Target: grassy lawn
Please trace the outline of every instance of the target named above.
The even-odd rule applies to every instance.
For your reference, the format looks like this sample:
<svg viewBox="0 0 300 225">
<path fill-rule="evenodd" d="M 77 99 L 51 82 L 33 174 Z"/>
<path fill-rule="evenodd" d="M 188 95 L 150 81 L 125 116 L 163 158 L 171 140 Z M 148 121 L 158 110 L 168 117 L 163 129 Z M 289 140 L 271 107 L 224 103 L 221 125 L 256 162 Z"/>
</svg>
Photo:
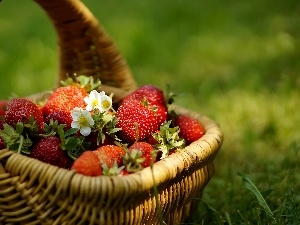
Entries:
<svg viewBox="0 0 300 225">
<path fill-rule="evenodd" d="M 84 0 L 102 23 L 128 61 L 136 80 L 140 85 L 149 83 L 154 84 L 164 89 L 167 82 L 177 92 L 182 94 L 176 99 L 178 104 L 210 117 L 219 123 L 224 133 L 225 141 L 215 161 L 216 173 L 205 189 L 197 211 L 186 224 L 300 224 L 300 105 L 300 4 L 299 0 L 279 1 L 264 0 L 242 1 L 209 1 L 177 0 L 171 1 L 161 0 L 158 5 L 148 1 L 129 0 L 125 2 Z M 23 96 L 54 87 L 58 63 L 55 32 L 43 11 L 32 1 L 3 0 L 0 4 L 0 99 L 15 96 Z M 250 182 L 244 182 L 241 174 L 247 174 L 254 183 L 255 191 L 249 187 Z"/>
</svg>

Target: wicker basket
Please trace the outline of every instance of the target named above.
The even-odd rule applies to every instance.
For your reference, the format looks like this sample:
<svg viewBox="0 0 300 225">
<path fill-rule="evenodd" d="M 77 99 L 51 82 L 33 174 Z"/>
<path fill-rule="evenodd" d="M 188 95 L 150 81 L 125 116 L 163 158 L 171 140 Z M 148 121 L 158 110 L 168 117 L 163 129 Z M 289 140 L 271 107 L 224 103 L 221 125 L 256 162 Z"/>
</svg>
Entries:
<svg viewBox="0 0 300 225">
<path fill-rule="evenodd" d="M 206 185 L 214 173 L 213 161 L 222 143 L 223 135 L 218 125 L 212 120 L 207 117 L 176 106 L 175 110 L 180 113 L 188 114 L 198 119 L 205 129 L 205 136 L 186 147 L 184 151 L 177 152 L 147 168 L 139 172 L 124 177 L 114 176 L 88 177 L 38 161 L 5 149 L 0 151 L 0 224 L 60 224 L 82 225 L 89 224 L 113 224 L 118 225 L 161 224 L 162 220 L 167 224 L 179 224 L 188 217 Z M 99 77 L 104 84 L 103 89 L 109 93 L 114 92 L 115 102 L 137 87 L 126 62 L 122 57 L 107 34 L 89 10 L 79 0 L 35 0 L 47 13 L 54 25 L 58 36 L 60 55 L 60 66 L 58 80 L 65 78 L 67 74 L 71 76 L 75 73 Z M 156 186 L 158 194 L 153 193 Z M 40 94 L 32 96 L 36 99 Z"/>
</svg>

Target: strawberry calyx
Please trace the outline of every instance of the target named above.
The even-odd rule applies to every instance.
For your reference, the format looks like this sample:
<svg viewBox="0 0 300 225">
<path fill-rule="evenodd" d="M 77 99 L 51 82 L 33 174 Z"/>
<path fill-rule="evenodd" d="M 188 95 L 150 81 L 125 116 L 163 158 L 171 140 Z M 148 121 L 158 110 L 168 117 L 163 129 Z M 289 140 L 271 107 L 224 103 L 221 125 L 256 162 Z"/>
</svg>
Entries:
<svg viewBox="0 0 300 225">
<path fill-rule="evenodd" d="M 116 127 L 118 120 L 114 115 L 114 114 L 107 112 L 108 111 L 101 112 L 97 109 L 94 109 L 92 116 L 95 125 L 93 127 L 93 131 L 98 133 L 97 140 L 97 145 L 103 144 L 105 142 L 106 136 L 107 135 L 113 138 L 114 140 L 121 141 L 117 136 L 116 133 L 122 129 Z"/>
<path fill-rule="evenodd" d="M 59 124 L 57 120 L 53 120 L 51 117 L 49 124 L 45 123 L 44 124 L 44 132 L 45 132 L 44 134 L 40 134 L 40 136 L 44 137 L 51 136 L 55 136 L 57 133 L 59 128 L 58 127 L 60 126 L 64 128 L 66 126 L 63 124 Z"/>
<path fill-rule="evenodd" d="M 184 148 L 185 144 L 185 140 L 179 137 L 179 132 L 180 130 L 178 126 L 172 127 L 170 127 L 172 121 L 171 120 L 164 123 L 160 126 L 159 132 L 152 133 L 152 137 L 156 140 L 157 144 L 154 145 L 155 148 L 162 152 L 161 159 L 162 159 L 168 156 L 170 151 L 175 149 L 178 150 Z"/>
<path fill-rule="evenodd" d="M 33 144 L 33 140 L 34 140 L 39 137 L 40 131 L 41 131 L 37 121 L 35 120 L 33 116 L 29 116 L 28 122 L 18 122 L 13 126 L 12 126 L 7 123 L 3 123 L 3 129 L 0 130 L 0 136 L 3 140 L 5 145 L 8 149 L 12 150 L 18 153 L 22 153 L 29 154 L 30 152 L 30 148 L 31 148 Z"/>
<path fill-rule="evenodd" d="M 120 166 L 119 168 L 117 161 L 114 161 L 113 166 L 109 168 L 106 163 L 105 163 L 101 165 L 102 167 L 102 174 L 108 176 L 114 176 L 121 175 L 121 171 L 123 171 L 125 167 L 126 166 Z"/>
<path fill-rule="evenodd" d="M 143 169 L 142 163 L 145 162 L 146 159 L 143 157 L 142 156 L 142 152 L 136 149 L 131 150 L 130 152 L 128 149 L 123 157 L 124 164 L 127 171 L 131 173 L 131 172 L 135 172 L 139 171 Z"/>
<path fill-rule="evenodd" d="M 82 88 L 87 92 L 91 92 L 89 91 L 95 90 L 100 87 L 101 83 L 102 82 L 98 79 L 96 80 L 91 76 L 79 75 L 78 77 L 75 73 L 74 78 L 70 77 L 68 77 L 64 80 L 60 82 L 62 86 L 71 86 L 69 85 L 77 86 Z"/>
<path fill-rule="evenodd" d="M 0 136 L 3 140 L 6 147 L 11 150 L 18 153 L 22 153 L 29 154 L 31 150 L 29 150 L 33 143 L 33 141 L 32 141 L 27 133 L 24 133 L 24 125 L 22 122 L 18 122 L 15 128 L 11 126 L 6 123 L 3 124 L 3 130 L 0 130 Z"/>
</svg>

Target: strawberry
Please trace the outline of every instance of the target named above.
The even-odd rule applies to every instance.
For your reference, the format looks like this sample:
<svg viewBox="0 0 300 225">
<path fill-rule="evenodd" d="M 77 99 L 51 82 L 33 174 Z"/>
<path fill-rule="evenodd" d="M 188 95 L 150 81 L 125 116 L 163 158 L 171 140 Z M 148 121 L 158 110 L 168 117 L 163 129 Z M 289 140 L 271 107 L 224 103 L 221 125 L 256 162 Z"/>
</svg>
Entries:
<svg viewBox="0 0 300 225">
<path fill-rule="evenodd" d="M 113 167 L 115 161 L 116 161 L 118 166 L 122 166 L 123 162 L 122 156 L 126 153 L 123 152 L 125 152 L 122 148 L 116 145 L 105 145 L 93 151 L 98 157 L 100 161 L 101 164 L 107 164 L 105 165 L 109 168 Z"/>
<path fill-rule="evenodd" d="M 8 102 L 7 100 L 0 100 L 0 118 L 3 117 L 4 117 L 6 109 Z"/>
<path fill-rule="evenodd" d="M 2 119 L 0 119 L 0 129 L 1 131 L 4 127 L 3 124 L 5 123 L 4 118 Z"/>
<path fill-rule="evenodd" d="M 42 132 L 43 128 L 43 115 L 40 109 L 35 103 L 28 99 L 22 98 L 14 98 L 8 102 L 7 107 L 5 113 L 5 122 L 11 126 L 14 127 L 18 122 L 22 122 L 26 124 L 30 123 L 31 117 L 32 119 L 33 117 L 37 124 L 39 131 Z"/>
<path fill-rule="evenodd" d="M 123 102 L 129 100 L 135 99 L 136 100 L 142 101 L 145 99 L 149 105 L 149 108 L 153 109 L 154 112 L 157 117 L 159 125 L 166 121 L 167 119 L 167 109 L 166 107 L 164 95 L 162 90 L 152 85 L 144 85 L 139 88 L 133 92 L 131 93 L 123 99 Z"/>
<path fill-rule="evenodd" d="M 62 111 L 66 113 L 70 113 L 75 107 L 81 108 L 85 108 L 86 106 L 86 102 L 85 104 L 84 98 L 88 96 L 88 95 L 84 88 L 76 86 L 70 85 L 71 86 L 61 87 L 57 89 L 50 95 L 45 104 L 43 107 L 43 112 L 45 116 L 46 116 L 53 112 L 58 111 Z"/>
<path fill-rule="evenodd" d="M 92 151 L 85 151 L 75 160 L 71 168 L 71 170 L 75 170 L 78 173 L 88 176 L 98 176 L 102 174 L 102 169 L 98 156 Z"/>
<path fill-rule="evenodd" d="M 162 90 L 152 85 L 145 85 L 138 88 L 138 89 L 132 92 L 127 96 L 122 100 L 124 101 L 128 100 L 130 99 L 134 99 L 139 100 L 141 101 L 144 97 L 150 104 L 155 105 L 164 105 L 165 103 L 164 95 Z"/>
<path fill-rule="evenodd" d="M 4 140 L 1 136 L 0 138 L 0 150 L 5 149 L 6 148 Z"/>
<path fill-rule="evenodd" d="M 124 157 L 124 165 L 126 166 L 126 170 L 129 172 L 135 172 L 140 170 L 149 166 L 156 161 L 156 157 L 154 155 L 155 151 L 151 144 L 150 144 L 146 142 L 136 142 L 130 146 L 125 156 Z"/>
<path fill-rule="evenodd" d="M 98 131 L 94 131 L 89 134 L 89 135 L 85 137 L 85 141 L 90 143 L 90 145 L 89 149 L 91 150 L 95 150 L 102 146 L 106 145 L 110 145 L 114 144 L 114 139 L 108 135 L 106 134 L 104 134 L 104 138 L 103 143 L 101 140 L 97 141 L 99 136 L 99 132 Z"/>
<path fill-rule="evenodd" d="M 119 174 L 123 176 L 126 176 L 130 174 L 131 173 L 126 170 L 127 169 L 122 169 Z"/>
<path fill-rule="evenodd" d="M 156 115 L 158 122 L 159 125 L 163 124 L 166 120 L 167 122 L 168 117 L 168 113 L 167 108 L 165 105 L 157 105 L 153 107 L 154 111 L 155 116 Z"/>
<path fill-rule="evenodd" d="M 72 119 L 71 114 L 70 112 L 60 111 L 54 111 L 50 113 L 45 117 L 44 122 L 49 125 L 51 119 L 58 122 L 58 124 L 65 124 L 64 130 L 67 130 L 71 128 Z"/>
<path fill-rule="evenodd" d="M 116 125 L 117 128 L 121 128 L 122 130 L 118 132 L 120 138 L 130 143 L 132 143 L 138 140 L 143 140 L 149 136 L 158 129 L 159 125 L 156 117 L 151 109 L 147 108 L 141 101 L 135 100 L 129 100 L 122 102 L 116 113 L 116 117 L 119 119 Z"/>
<path fill-rule="evenodd" d="M 205 132 L 204 129 L 199 122 L 195 119 L 189 116 L 185 115 L 178 115 L 178 116 L 174 118 L 174 125 L 179 127 L 180 128 L 179 135 L 181 138 L 185 139 L 187 145 L 197 140 L 203 136 Z"/>
<path fill-rule="evenodd" d="M 145 141 L 153 146 L 159 144 L 159 142 L 155 139 L 155 135 L 160 135 L 160 130 L 158 130 L 154 132 L 149 136 L 147 138 Z"/>
<path fill-rule="evenodd" d="M 42 138 L 33 148 L 29 155 L 31 157 L 39 160 L 46 163 L 63 168 L 68 169 L 72 166 L 73 161 L 69 156 L 67 152 L 67 151 L 62 150 L 60 146 L 61 142 L 60 139 L 54 136 L 50 136 L 48 137 Z"/>
</svg>

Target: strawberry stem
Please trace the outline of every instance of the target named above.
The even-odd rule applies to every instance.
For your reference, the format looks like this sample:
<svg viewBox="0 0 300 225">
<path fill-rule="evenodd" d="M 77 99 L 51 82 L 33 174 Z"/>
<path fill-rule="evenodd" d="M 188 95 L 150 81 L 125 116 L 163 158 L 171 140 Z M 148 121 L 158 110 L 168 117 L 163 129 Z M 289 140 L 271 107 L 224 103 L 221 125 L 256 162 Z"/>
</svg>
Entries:
<svg viewBox="0 0 300 225">
<path fill-rule="evenodd" d="M 21 153 L 24 140 L 24 139 L 23 135 L 20 135 L 20 142 L 17 152 L 18 153 L 20 154 Z"/>
</svg>

